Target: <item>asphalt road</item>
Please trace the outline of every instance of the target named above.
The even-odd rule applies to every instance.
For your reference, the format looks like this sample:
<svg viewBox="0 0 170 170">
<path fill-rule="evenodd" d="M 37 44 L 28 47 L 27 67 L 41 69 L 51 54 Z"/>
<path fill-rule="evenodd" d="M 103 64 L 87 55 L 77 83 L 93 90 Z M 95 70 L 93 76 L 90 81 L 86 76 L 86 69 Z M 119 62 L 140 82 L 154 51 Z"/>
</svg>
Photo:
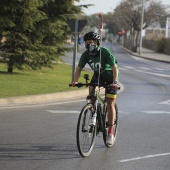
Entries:
<svg viewBox="0 0 170 170">
<path fill-rule="evenodd" d="M 170 170 L 170 80 L 170 68 L 169 64 L 141 59 L 133 57 L 128 54 L 117 45 L 109 44 L 104 44 L 113 50 L 119 62 L 120 70 L 120 81 L 124 87 L 124 91 L 118 95 L 117 102 L 119 109 L 119 129 L 117 141 L 112 148 L 106 148 L 102 140 L 102 134 L 98 135 L 92 154 L 87 158 L 82 158 L 77 151 L 76 142 L 76 126 L 79 112 L 85 103 L 85 98 L 78 98 L 74 100 L 54 103 L 45 103 L 37 105 L 9 106 L 0 109 L 0 170 L 60 170 L 58 169 L 67 170 L 106 170 Z"/>
</svg>

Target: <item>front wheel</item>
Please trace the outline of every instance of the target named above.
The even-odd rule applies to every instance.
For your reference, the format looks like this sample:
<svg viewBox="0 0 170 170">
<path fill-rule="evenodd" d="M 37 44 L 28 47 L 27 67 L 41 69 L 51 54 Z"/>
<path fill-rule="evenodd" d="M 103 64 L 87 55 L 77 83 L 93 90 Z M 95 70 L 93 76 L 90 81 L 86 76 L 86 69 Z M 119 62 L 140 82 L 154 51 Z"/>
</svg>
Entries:
<svg viewBox="0 0 170 170">
<path fill-rule="evenodd" d="M 103 113 L 103 120 L 104 124 L 103 137 L 104 142 L 107 147 L 111 147 L 113 145 L 109 145 L 106 143 L 106 139 L 108 134 L 108 115 L 107 108 L 108 107 L 104 106 Z M 116 118 L 114 122 L 113 129 L 114 127 L 113 132 L 115 134 L 113 134 L 115 138 L 114 143 L 115 141 L 117 136 L 118 130 L 118 108 L 116 102 L 115 104 L 115 114 L 116 112 L 115 118 Z"/>
<path fill-rule="evenodd" d="M 76 135 L 77 139 L 77 144 L 78 150 L 80 154 L 82 157 L 86 157 L 89 156 L 93 149 L 96 136 L 96 131 L 97 127 L 96 125 L 92 125 L 92 122 L 93 108 L 91 104 L 86 104 L 88 105 L 85 105 L 81 111 L 81 112 L 78 119 L 77 127 L 77 131 Z"/>
</svg>

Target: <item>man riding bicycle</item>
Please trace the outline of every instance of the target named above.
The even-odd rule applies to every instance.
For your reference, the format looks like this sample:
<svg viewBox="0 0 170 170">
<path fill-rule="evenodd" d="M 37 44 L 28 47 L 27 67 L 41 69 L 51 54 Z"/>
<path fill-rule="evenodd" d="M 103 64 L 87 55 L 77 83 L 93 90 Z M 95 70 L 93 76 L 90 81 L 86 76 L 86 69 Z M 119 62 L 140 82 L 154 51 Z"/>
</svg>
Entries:
<svg viewBox="0 0 170 170">
<path fill-rule="evenodd" d="M 106 100 L 108 112 L 108 125 L 109 125 L 107 138 L 106 143 L 109 145 L 113 145 L 115 139 L 113 133 L 113 128 L 115 117 L 115 109 L 114 105 L 117 97 L 118 81 L 119 70 L 118 68 L 117 61 L 113 54 L 109 49 L 104 47 L 100 47 L 100 35 L 97 33 L 93 32 L 89 32 L 85 34 L 84 39 L 85 43 L 86 51 L 82 53 L 78 66 L 74 75 L 74 81 L 72 82 L 72 86 L 75 86 L 78 82 L 81 72 L 87 62 L 91 68 L 94 72 L 93 76 L 90 83 L 95 84 L 104 84 L 105 82 L 110 85 L 111 88 L 106 89 Z M 89 86 L 89 95 L 91 95 L 93 88 L 92 86 Z"/>
</svg>

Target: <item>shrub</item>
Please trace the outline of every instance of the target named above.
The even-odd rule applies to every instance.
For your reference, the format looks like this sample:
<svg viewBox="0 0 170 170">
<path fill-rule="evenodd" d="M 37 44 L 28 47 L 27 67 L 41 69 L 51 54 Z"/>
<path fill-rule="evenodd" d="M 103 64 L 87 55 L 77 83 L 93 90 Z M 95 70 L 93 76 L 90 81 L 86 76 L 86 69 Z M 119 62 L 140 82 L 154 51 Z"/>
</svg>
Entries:
<svg viewBox="0 0 170 170">
<path fill-rule="evenodd" d="M 156 44 L 157 48 L 156 49 L 157 52 L 161 53 L 165 53 L 166 44 L 167 44 L 166 38 L 161 38 L 163 39 L 158 40 Z"/>
<path fill-rule="evenodd" d="M 166 38 L 165 50 L 164 52 L 166 52 L 164 53 L 170 55 L 170 38 L 169 38 L 167 40 Z"/>
</svg>

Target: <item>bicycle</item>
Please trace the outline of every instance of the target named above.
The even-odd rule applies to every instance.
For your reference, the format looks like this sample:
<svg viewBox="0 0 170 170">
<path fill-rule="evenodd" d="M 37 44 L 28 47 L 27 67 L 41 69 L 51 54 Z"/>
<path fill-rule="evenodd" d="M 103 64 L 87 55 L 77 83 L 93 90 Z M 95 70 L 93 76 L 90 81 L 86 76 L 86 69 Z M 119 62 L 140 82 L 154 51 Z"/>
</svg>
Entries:
<svg viewBox="0 0 170 170">
<path fill-rule="evenodd" d="M 90 155 L 93 149 L 96 137 L 99 132 L 103 132 L 103 138 L 104 144 L 108 147 L 112 147 L 106 143 L 107 134 L 108 130 L 108 124 L 106 100 L 101 97 L 100 92 L 103 85 L 98 85 L 88 83 L 89 78 L 89 74 L 85 74 L 84 77 L 86 81 L 86 83 L 79 83 L 75 85 L 76 87 L 80 88 L 84 86 L 88 87 L 89 86 L 93 86 L 93 91 L 92 95 L 88 95 L 86 98 L 87 103 L 86 104 L 82 109 L 79 116 L 77 126 L 77 130 L 76 134 L 78 151 L 82 157 L 86 157 Z M 116 114 L 114 124 L 114 135 L 115 139 L 116 139 L 118 131 L 118 108 L 116 102 L 115 104 L 115 108 Z M 93 105 L 90 100 L 90 99 L 94 98 L 94 107 Z M 96 89 L 97 85 L 99 88 L 97 91 Z M 73 86 L 70 83 L 69 86 Z M 105 84 L 104 87 L 106 87 Z"/>
</svg>

